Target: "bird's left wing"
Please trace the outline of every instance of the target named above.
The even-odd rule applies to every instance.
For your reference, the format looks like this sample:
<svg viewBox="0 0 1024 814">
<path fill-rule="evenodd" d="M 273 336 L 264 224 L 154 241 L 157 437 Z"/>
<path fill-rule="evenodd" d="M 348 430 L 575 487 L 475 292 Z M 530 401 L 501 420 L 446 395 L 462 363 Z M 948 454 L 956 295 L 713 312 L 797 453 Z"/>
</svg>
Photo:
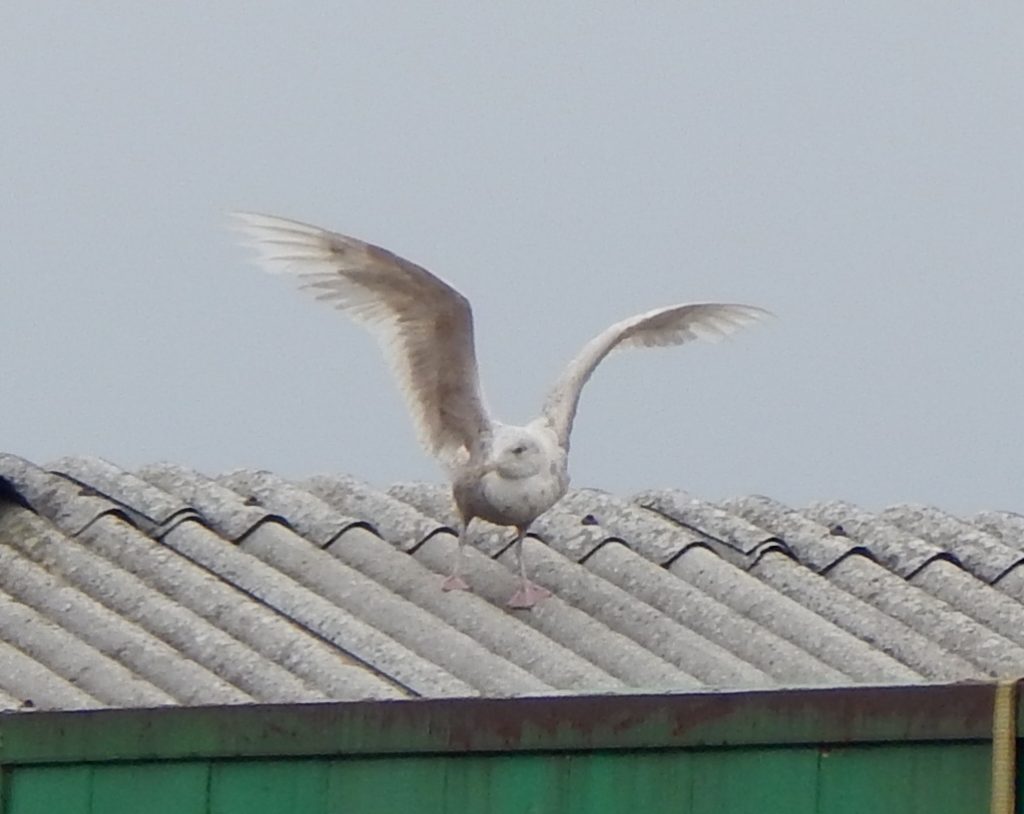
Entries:
<svg viewBox="0 0 1024 814">
<path fill-rule="evenodd" d="M 259 214 L 233 213 L 234 225 L 260 253 L 259 260 L 268 271 L 292 273 L 321 300 L 331 304 L 371 330 L 385 350 L 405 396 L 423 447 L 443 460 L 459 455 L 462 448 L 470 451 L 488 434 L 490 425 L 479 384 L 470 304 L 460 293 L 427 270 L 384 249 L 356 239 L 291 220 Z"/>
<path fill-rule="evenodd" d="M 664 307 L 623 320 L 609 327 L 587 343 L 564 371 L 548 395 L 542 412 L 559 439 L 560 445 L 567 450 L 572 427 L 582 389 L 599 363 L 616 347 L 644 347 L 678 345 L 697 339 L 716 340 L 728 335 L 753 322 L 770 315 L 768 311 L 754 306 L 717 303 L 698 303 Z"/>
</svg>

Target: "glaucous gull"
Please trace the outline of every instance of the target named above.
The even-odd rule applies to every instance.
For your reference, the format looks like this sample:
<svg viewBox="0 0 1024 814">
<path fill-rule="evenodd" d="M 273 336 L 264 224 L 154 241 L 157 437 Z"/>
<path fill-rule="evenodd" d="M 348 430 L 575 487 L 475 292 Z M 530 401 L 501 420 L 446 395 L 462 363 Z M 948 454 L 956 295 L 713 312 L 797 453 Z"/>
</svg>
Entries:
<svg viewBox="0 0 1024 814">
<path fill-rule="evenodd" d="M 595 336 L 568 365 L 548 395 L 540 415 L 523 427 L 493 421 L 485 407 L 478 378 L 471 307 L 464 296 L 427 270 L 380 247 L 296 221 L 260 214 L 234 213 L 235 226 L 258 252 L 261 264 L 270 271 L 292 273 L 321 300 L 331 304 L 371 330 L 383 346 L 406 399 L 422 445 L 446 467 L 462 522 L 456 554 L 444 590 L 469 589 L 460 571 L 471 522 L 476 518 L 514 528 L 520 585 L 508 601 L 509 607 L 528 610 L 551 593 L 528 578 L 521 543 L 531 523 L 564 495 L 569 485 L 567 462 L 572 425 L 583 386 L 606 355 L 615 348 L 676 345 L 700 338 L 715 340 L 769 314 L 763 309 L 748 305 L 717 303 L 680 304 L 656 309 L 620 321 Z"/>
</svg>

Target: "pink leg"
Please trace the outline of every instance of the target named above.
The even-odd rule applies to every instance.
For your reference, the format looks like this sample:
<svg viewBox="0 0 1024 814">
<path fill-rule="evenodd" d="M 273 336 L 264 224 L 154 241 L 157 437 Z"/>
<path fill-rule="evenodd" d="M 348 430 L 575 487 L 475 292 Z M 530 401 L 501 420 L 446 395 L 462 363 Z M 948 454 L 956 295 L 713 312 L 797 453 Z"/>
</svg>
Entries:
<svg viewBox="0 0 1024 814">
<path fill-rule="evenodd" d="M 550 591 L 530 581 L 526 574 L 523 551 L 523 538 L 525 534 L 525 529 L 517 529 L 518 534 L 515 543 L 519 570 L 520 586 L 508 601 L 507 606 L 514 609 L 531 609 L 539 602 L 553 595 Z"/>
<path fill-rule="evenodd" d="M 463 522 L 458 538 L 458 546 L 454 558 L 451 571 L 448 577 L 446 577 L 442 584 L 442 590 L 446 591 L 459 590 L 470 591 L 469 586 L 461 575 L 462 564 L 464 556 L 464 547 L 468 537 L 469 524 L 472 518 Z"/>
</svg>

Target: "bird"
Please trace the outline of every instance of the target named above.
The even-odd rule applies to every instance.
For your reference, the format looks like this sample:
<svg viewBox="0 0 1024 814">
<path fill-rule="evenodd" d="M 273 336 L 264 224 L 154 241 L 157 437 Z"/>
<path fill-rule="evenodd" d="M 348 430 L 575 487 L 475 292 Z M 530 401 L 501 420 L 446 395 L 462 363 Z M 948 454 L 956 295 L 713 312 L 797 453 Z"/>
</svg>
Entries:
<svg viewBox="0 0 1024 814">
<path fill-rule="evenodd" d="M 471 525 L 477 519 L 514 529 L 519 585 L 506 604 L 512 609 L 530 610 L 552 593 L 529 579 L 523 553 L 523 539 L 532 523 L 566 494 L 569 484 L 568 460 L 570 437 L 582 389 L 600 362 L 617 348 L 679 345 L 697 339 L 716 340 L 771 314 L 756 306 L 728 303 L 688 303 L 659 308 L 618 321 L 592 338 L 569 363 L 547 395 L 540 415 L 521 427 L 493 420 L 482 395 L 475 352 L 473 317 L 469 301 L 451 285 L 419 265 L 371 243 L 294 220 L 249 212 L 232 212 L 232 225 L 258 254 L 256 260 L 266 271 L 295 275 L 302 286 L 371 331 L 382 346 L 406 400 L 421 445 L 446 468 L 460 519 L 457 546 L 449 572 L 442 584 L 443 590 L 470 590 L 461 573 Z"/>
</svg>

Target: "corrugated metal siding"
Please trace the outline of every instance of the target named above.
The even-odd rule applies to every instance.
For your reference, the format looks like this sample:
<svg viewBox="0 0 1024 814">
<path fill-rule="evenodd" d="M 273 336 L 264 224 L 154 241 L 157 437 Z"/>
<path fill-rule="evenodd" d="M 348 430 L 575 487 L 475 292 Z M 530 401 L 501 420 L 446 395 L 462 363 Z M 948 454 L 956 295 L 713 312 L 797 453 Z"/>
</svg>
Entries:
<svg viewBox="0 0 1024 814">
<path fill-rule="evenodd" d="M 497 814 L 619 814 L 638 811 L 652 814 L 981 814 L 987 809 L 989 752 L 981 745 L 922 745 L 912 747 L 837 748 L 824 756 L 816 747 L 717 751 L 544 755 L 457 758 L 415 757 L 303 761 L 228 761 L 32 769 L 13 772 L 6 814 L 215 814 L 402 814 L 410 812 Z"/>
<path fill-rule="evenodd" d="M 9 713 L 0 717 L 3 814 L 109 814 L 116 812 L 231 814 L 275 812 L 387 814 L 410 811 L 550 814 L 624 812 L 708 814 L 908 814 L 977 814 L 989 810 L 993 687 L 976 685 L 921 688 L 885 688 L 647 697 L 379 702 L 307 706 L 103 711 L 96 713 Z"/>
</svg>

